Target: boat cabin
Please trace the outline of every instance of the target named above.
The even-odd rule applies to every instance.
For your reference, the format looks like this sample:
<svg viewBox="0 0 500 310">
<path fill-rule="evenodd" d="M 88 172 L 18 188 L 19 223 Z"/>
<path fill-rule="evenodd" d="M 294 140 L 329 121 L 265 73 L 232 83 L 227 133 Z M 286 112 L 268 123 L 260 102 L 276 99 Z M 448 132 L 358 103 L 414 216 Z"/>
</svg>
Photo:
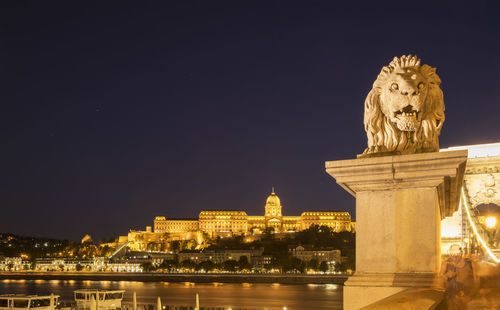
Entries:
<svg viewBox="0 0 500 310">
<path fill-rule="evenodd" d="M 74 291 L 74 296 L 76 304 L 76 310 L 110 310 L 121 309 L 121 303 L 123 298 L 124 290 L 104 290 L 84 289 Z"/>
<path fill-rule="evenodd" d="M 50 295 L 42 296 L 34 295 L 12 294 L 5 295 L 0 295 L 0 310 L 26 309 L 49 310 L 54 310 L 58 303 L 59 295 Z"/>
</svg>

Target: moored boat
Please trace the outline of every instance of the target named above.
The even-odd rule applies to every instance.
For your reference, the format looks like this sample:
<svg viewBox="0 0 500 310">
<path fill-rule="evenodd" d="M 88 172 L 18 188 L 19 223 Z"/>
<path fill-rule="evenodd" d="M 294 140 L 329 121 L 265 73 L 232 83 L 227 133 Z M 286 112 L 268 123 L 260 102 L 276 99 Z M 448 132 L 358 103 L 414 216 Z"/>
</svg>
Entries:
<svg viewBox="0 0 500 310">
<path fill-rule="evenodd" d="M 123 296 L 125 291 L 123 290 L 107 290 L 85 289 L 75 290 L 74 295 L 76 306 L 76 310 L 110 310 L 121 309 Z"/>
<path fill-rule="evenodd" d="M 58 300 L 60 296 L 56 295 L 41 295 L 43 296 L 35 295 L 13 294 L 6 294 L 4 295 L 0 295 L 0 310 L 10 310 L 14 309 L 18 310 L 25 309 L 50 310 L 54 310 L 58 304 Z"/>
</svg>

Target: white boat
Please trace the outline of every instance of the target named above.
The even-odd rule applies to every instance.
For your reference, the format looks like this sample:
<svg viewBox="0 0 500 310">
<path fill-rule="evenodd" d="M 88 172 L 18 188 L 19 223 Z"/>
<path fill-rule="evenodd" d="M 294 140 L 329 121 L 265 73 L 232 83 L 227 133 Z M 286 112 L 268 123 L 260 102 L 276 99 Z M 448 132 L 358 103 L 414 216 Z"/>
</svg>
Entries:
<svg viewBox="0 0 500 310">
<path fill-rule="evenodd" d="M 61 296 L 55 295 L 45 295 L 41 296 L 37 295 L 11 294 L 7 294 L 5 295 L 0 295 L 0 310 L 10 310 L 14 309 L 18 310 L 23 309 L 51 310 L 55 310 L 58 303 L 58 298 Z"/>
<path fill-rule="evenodd" d="M 76 304 L 76 310 L 113 310 L 121 308 L 123 296 L 125 291 L 123 290 L 106 290 L 84 289 L 74 291 L 74 296 Z"/>
</svg>

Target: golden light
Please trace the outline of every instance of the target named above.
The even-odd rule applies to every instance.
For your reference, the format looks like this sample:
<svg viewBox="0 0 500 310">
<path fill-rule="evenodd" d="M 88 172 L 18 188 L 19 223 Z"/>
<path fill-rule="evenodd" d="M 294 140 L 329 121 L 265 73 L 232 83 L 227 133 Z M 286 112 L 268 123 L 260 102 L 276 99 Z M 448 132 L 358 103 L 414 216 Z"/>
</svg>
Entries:
<svg viewBox="0 0 500 310">
<path fill-rule="evenodd" d="M 471 217 L 465 194 L 464 188 L 462 186 L 461 193 L 462 197 L 459 204 L 463 204 L 463 206 L 466 211 L 467 216 L 470 224 L 476 237 L 476 238 L 486 251 L 492 260 L 496 263 L 500 263 L 500 259 L 497 258 L 495 254 L 494 254 L 480 235 Z"/>
<path fill-rule="evenodd" d="M 463 242 L 464 241 L 467 245 L 469 242 L 469 238 L 464 238 Z"/>
<path fill-rule="evenodd" d="M 487 217 L 485 223 L 486 221 L 486 227 L 490 229 L 495 227 L 496 225 L 496 217 Z"/>
<path fill-rule="evenodd" d="M 490 144 L 485 144 L 471 145 L 463 146 L 451 147 L 444 149 L 440 149 L 440 152 L 447 151 L 461 150 L 468 149 L 468 158 L 488 157 L 495 156 L 500 156 L 500 143 L 492 143 Z"/>
</svg>

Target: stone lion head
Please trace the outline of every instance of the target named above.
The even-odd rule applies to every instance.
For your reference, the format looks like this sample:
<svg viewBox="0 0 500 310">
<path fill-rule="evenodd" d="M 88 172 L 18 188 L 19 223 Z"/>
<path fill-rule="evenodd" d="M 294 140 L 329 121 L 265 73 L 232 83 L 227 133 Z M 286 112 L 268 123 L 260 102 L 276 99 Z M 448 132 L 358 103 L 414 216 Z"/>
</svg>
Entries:
<svg viewBox="0 0 500 310">
<path fill-rule="evenodd" d="M 410 55 L 406 56 L 395 57 L 389 65 L 383 67 L 365 101 L 364 124 L 368 139 L 368 146 L 363 154 L 383 153 L 392 154 L 405 154 L 440 151 L 438 138 L 445 118 L 444 113 L 445 108 L 442 90 L 440 88 L 441 81 L 436 73 L 436 69 L 426 65 L 420 65 L 420 60 L 415 56 Z"/>
</svg>

